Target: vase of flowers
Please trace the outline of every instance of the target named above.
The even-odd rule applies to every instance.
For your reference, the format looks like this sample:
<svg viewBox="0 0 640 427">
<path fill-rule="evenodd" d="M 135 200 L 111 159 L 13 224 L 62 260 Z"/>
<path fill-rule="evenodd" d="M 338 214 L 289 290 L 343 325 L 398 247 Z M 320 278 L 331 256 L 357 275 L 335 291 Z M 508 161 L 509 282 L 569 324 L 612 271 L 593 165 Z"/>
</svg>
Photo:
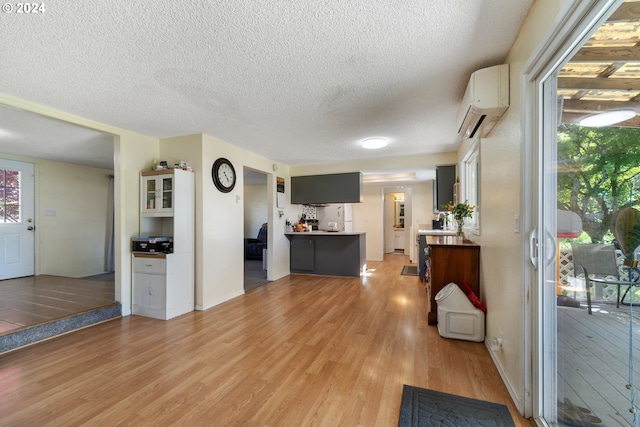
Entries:
<svg viewBox="0 0 640 427">
<path fill-rule="evenodd" d="M 463 234 L 462 229 L 464 222 L 465 218 L 471 218 L 474 210 L 475 206 L 469 204 L 465 201 L 464 203 L 459 203 L 454 205 L 450 201 L 444 208 L 451 213 L 456 221 L 457 225 L 457 236 L 461 238 Z"/>
</svg>

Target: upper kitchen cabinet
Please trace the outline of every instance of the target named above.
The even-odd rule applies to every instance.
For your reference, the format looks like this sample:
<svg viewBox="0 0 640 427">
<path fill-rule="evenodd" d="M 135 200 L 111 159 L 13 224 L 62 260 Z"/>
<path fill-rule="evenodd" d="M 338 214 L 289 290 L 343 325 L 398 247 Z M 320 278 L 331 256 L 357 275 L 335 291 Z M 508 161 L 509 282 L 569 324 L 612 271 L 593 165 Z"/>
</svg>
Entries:
<svg viewBox="0 0 640 427">
<path fill-rule="evenodd" d="M 159 171 L 145 171 L 141 173 L 141 207 L 140 211 L 142 216 L 173 216 L 175 179 L 173 170 L 161 170 Z"/>
<path fill-rule="evenodd" d="M 456 165 L 441 165 L 436 167 L 436 179 L 434 183 L 434 189 L 433 193 L 434 199 L 434 211 L 438 212 L 445 211 L 444 206 L 451 202 L 455 204 L 457 200 L 454 200 L 454 186 L 456 182 Z"/>
<path fill-rule="evenodd" d="M 323 175 L 297 176 L 291 178 L 291 202 L 294 204 L 318 204 L 341 203 L 359 203 L 363 201 L 362 190 L 362 172 L 354 172 L 352 173 L 329 174 Z"/>
</svg>

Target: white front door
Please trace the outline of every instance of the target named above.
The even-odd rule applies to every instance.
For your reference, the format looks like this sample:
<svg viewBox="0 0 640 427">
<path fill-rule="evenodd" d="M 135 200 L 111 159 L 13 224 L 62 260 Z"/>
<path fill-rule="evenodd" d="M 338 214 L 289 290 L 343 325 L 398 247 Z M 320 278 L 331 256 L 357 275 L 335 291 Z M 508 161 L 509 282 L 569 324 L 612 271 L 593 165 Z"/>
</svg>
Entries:
<svg viewBox="0 0 640 427">
<path fill-rule="evenodd" d="M 34 164 L 0 159 L 0 279 L 6 279 L 34 275 L 35 243 L 34 202 Z"/>
</svg>

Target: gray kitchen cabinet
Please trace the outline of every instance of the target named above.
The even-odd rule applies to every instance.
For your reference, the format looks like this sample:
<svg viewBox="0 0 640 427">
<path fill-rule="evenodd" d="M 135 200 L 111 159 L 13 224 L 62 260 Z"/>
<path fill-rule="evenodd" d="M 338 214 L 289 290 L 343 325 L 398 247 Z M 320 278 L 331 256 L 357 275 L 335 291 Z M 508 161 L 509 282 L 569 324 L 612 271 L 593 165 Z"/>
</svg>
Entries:
<svg viewBox="0 0 640 427">
<path fill-rule="evenodd" d="M 292 239 L 290 249 L 291 253 L 290 260 L 290 270 L 307 271 L 314 271 L 315 267 L 315 240 L 311 238 L 301 238 L 297 239 Z"/>
<path fill-rule="evenodd" d="M 434 212 L 441 212 L 445 210 L 443 206 L 450 202 L 454 203 L 454 185 L 456 182 L 456 165 L 440 165 L 436 167 L 436 178 L 434 182 Z"/>
<path fill-rule="evenodd" d="M 284 233 L 290 241 L 290 272 L 295 273 L 357 277 L 361 275 L 366 265 L 366 234 L 362 232 L 290 232 Z"/>
<path fill-rule="evenodd" d="M 330 174 L 322 175 L 296 176 L 291 178 L 291 203 L 296 204 L 318 204 L 362 202 L 362 172 L 353 172 L 351 173 Z"/>
</svg>

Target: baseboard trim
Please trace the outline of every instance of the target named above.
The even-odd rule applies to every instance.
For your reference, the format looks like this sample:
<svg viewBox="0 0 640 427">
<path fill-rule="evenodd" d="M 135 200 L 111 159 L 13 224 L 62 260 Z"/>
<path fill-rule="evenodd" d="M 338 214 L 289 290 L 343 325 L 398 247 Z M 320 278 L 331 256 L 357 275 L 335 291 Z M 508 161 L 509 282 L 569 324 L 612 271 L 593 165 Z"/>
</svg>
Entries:
<svg viewBox="0 0 640 427">
<path fill-rule="evenodd" d="M 521 400 L 519 395 L 513 387 L 506 375 L 494 352 L 491 348 L 490 341 L 485 338 L 485 345 L 491 357 L 493 362 L 496 367 L 505 386 L 511 398 L 520 414 L 524 417 L 524 405 Z"/>
<path fill-rule="evenodd" d="M 209 304 L 202 306 L 204 305 L 196 305 L 195 308 L 196 310 L 203 311 L 207 310 L 232 299 L 236 298 L 236 297 L 244 295 L 244 290 L 241 291 L 236 293 L 235 293 L 217 300 Z"/>
</svg>

